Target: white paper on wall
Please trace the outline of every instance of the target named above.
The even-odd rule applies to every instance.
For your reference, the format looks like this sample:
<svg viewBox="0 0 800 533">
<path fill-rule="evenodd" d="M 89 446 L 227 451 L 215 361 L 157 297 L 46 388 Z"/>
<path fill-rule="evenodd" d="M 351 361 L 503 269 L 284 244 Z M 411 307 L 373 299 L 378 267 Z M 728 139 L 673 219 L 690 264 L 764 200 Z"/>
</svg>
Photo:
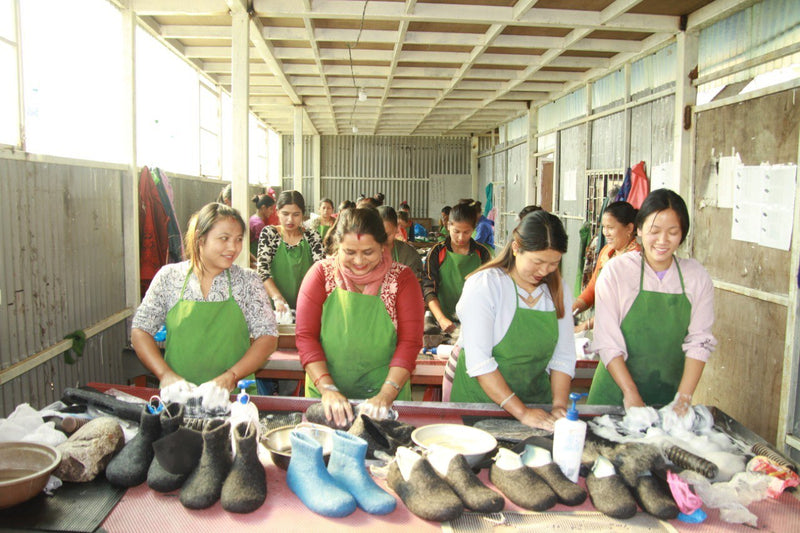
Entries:
<svg viewBox="0 0 800 533">
<path fill-rule="evenodd" d="M 760 166 L 738 166 L 734 175 L 733 198 L 733 211 L 731 235 L 732 239 L 754 242 L 764 246 L 788 251 L 791 245 L 796 185 L 796 165 L 762 165 Z"/>
<path fill-rule="evenodd" d="M 561 196 L 563 201 L 573 201 L 577 200 L 577 172 L 574 170 L 567 170 L 563 176 L 564 178 L 561 184 Z"/>
<path fill-rule="evenodd" d="M 650 189 L 655 190 L 661 188 L 666 188 L 677 192 L 680 186 L 678 177 L 675 174 L 673 168 L 674 166 L 672 161 L 668 161 L 655 166 L 650 170 Z"/>
<path fill-rule="evenodd" d="M 734 184 L 736 172 L 738 167 L 742 166 L 741 159 L 738 153 L 733 156 L 724 156 L 720 158 L 718 166 L 718 180 L 717 203 L 717 207 L 724 208 L 732 208 L 734 204 L 733 195 L 734 197 Z"/>
</svg>

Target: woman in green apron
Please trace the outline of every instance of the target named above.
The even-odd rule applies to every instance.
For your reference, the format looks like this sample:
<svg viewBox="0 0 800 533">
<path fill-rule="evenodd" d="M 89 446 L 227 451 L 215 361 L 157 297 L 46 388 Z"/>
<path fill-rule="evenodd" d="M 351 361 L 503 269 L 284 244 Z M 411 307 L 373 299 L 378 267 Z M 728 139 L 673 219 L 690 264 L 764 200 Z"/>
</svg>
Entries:
<svg viewBox="0 0 800 533">
<path fill-rule="evenodd" d="M 462 324 L 457 360 L 450 401 L 474 403 L 497 403 L 525 425 L 552 430 L 554 419 L 565 416 L 570 385 L 576 362 L 572 317 L 569 312 L 572 296 L 558 269 L 562 256 L 567 251 L 567 235 L 558 217 L 541 210 L 526 217 L 514 231 L 512 240 L 495 259 L 482 266 L 467 279 L 457 311 Z M 552 404 L 552 411 L 529 407 L 525 404 Z"/>
<path fill-rule="evenodd" d="M 319 234 L 321 239 L 323 242 L 327 233 L 332 226 L 335 220 L 334 214 L 334 208 L 332 200 L 328 198 L 323 198 L 319 204 L 318 211 L 319 217 L 315 218 L 310 227 Z"/>
<path fill-rule="evenodd" d="M 461 296 L 466 276 L 491 259 L 491 253 L 486 246 L 476 242 L 471 236 L 475 228 L 477 217 L 475 209 L 465 203 L 460 203 L 451 209 L 448 224 L 448 237 L 442 242 L 436 244 L 428 253 L 422 283 L 425 302 L 439 328 L 446 333 L 452 332 L 455 327 L 453 321 L 457 319 L 455 311 L 456 304 Z"/>
<path fill-rule="evenodd" d="M 182 381 L 196 385 L 211 381 L 227 391 L 234 389 L 239 379 L 249 377 L 265 363 L 277 345 L 277 328 L 267 295 L 256 273 L 232 264 L 243 248 L 244 222 L 237 210 L 223 204 L 210 203 L 192 216 L 186 235 L 186 253 L 188 261 L 165 265 L 157 273 L 133 319 L 131 341 L 140 360 L 160 381 L 161 389 Z M 153 337 L 163 324 L 167 328 L 166 349 L 164 357 Z"/>
<path fill-rule="evenodd" d="M 713 324 L 713 286 L 710 276 L 698 262 L 692 259 L 678 259 L 674 254 L 685 239 L 689 228 L 688 210 L 682 198 L 671 190 L 661 189 L 653 191 L 644 201 L 636 218 L 637 231 L 642 243 L 642 251 L 623 254 L 609 261 L 598 278 L 595 300 L 596 311 L 593 347 L 599 354 L 601 359 L 592 382 L 588 403 L 631 406 L 672 403 L 676 412 L 681 415 L 687 411 L 707 360 L 717 343 L 710 330 Z"/>
<path fill-rule="evenodd" d="M 387 237 L 380 214 L 373 208 L 358 208 L 341 211 L 332 230 L 333 256 L 314 265 L 304 280 L 298 298 L 296 340 L 300 358 L 306 372 L 306 396 L 321 398 L 327 418 L 341 426 L 354 418 L 348 399 L 366 399 L 366 408 L 380 414 L 389 409 L 395 399 L 410 400 L 410 380 L 422 342 L 424 305 L 419 284 L 409 268 L 393 261 L 386 245 Z"/>
<path fill-rule="evenodd" d="M 320 235 L 314 231 L 304 228 L 303 223 L 305 204 L 303 196 L 297 191 L 290 190 L 281 192 L 276 203 L 276 208 L 280 222 L 280 226 L 268 226 L 264 228 L 259 239 L 257 256 L 258 272 L 268 294 L 272 299 L 276 312 L 285 312 L 296 307 L 297 294 L 304 276 L 313 263 L 322 259 L 324 255 Z"/>
</svg>

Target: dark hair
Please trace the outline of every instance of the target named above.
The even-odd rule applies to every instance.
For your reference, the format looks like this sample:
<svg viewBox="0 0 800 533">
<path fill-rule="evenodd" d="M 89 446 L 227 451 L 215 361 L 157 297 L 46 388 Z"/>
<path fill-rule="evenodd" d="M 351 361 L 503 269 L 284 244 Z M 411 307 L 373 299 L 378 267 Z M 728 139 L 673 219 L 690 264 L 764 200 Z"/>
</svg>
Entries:
<svg viewBox="0 0 800 533">
<path fill-rule="evenodd" d="M 373 197 L 373 198 L 377 204 L 378 208 L 379 207 L 383 205 L 385 200 L 385 194 L 381 192 L 377 192 Z"/>
<path fill-rule="evenodd" d="M 512 248 L 512 243 L 516 242 L 520 252 L 552 250 L 565 254 L 567 250 L 568 237 L 561 221 L 558 217 L 544 210 L 538 210 L 525 217 L 513 231 L 511 240 L 503 249 L 498 256 L 478 268 L 475 272 L 491 268 L 500 268 L 509 274 L 515 264 L 516 258 Z M 563 291 L 560 272 L 556 269 L 544 278 L 555 305 L 558 318 L 563 318 L 565 314 Z"/>
<path fill-rule="evenodd" d="M 449 216 L 449 222 L 454 223 L 465 222 L 474 227 L 476 226 L 478 217 L 475 208 L 471 205 L 467 203 L 460 203 L 452 207 Z"/>
<path fill-rule="evenodd" d="M 332 200 L 328 198 L 322 198 L 319 203 L 319 204 L 326 203 L 330 205 L 333 210 L 335 207 Z"/>
<path fill-rule="evenodd" d="M 354 209 L 347 209 L 341 212 L 326 236 L 326 246 L 331 253 L 335 252 L 341 242 L 344 235 L 351 233 L 371 235 L 380 244 L 384 244 L 388 241 L 388 236 L 385 230 L 382 219 L 377 209 L 371 208 L 356 208 Z"/>
<path fill-rule="evenodd" d="M 305 215 L 305 200 L 301 193 L 295 190 L 287 190 L 280 193 L 277 200 L 277 208 L 278 210 L 287 205 L 295 205 L 300 208 L 301 212 Z"/>
<path fill-rule="evenodd" d="M 350 200 L 345 200 L 340 203 L 338 211 L 340 212 L 345 210 L 346 209 L 351 209 L 356 207 L 354 202 Z"/>
<path fill-rule="evenodd" d="M 388 222 L 396 226 L 398 225 L 398 215 L 394 208 L 390 206 L 383 205 L 383 206 L 378 207 L 378 211 L 381 217 L 384 222 Z"/>
<path fill-rule="evenodd" d="M 410 207 L 409 203 L 405 200 L 403 200 L 400 204 L 399 208 L 402 210 L 410 211 Z"/>
<path fill-rule="evenodd" d="M 255 204 L 257 209 L 259 209 L 262 207 L 266 207 L 268 208 L 275 204 L 275 200 L 267 194 L 259 194 L 261 195 L 256 195 L 250 200 Z"/>
<path fill-rule="evenodd" d="M 619 223 L 625 226 L 629 224 L 635 224 L 637 215 L 637 210 L 629 203 L 625 201 L 617 201 L 609 204 L 604 211 L 603 214 L 607 213 L 614 217 Z"/>
<path fill-rule="evenodd" d="M 200 257 L 200 243 L 218 221 L 227 218 L 232 219 L 240 225 L 243 234 L 245 230 L 245 223 L 240 214 L 237 210 L 225 204 L 216 202 L 212 202 L 204 206 L 198 211 L 193 214 L 190 218 L 185 238 L 185 254 L 196 273 L 201 273 L 205 271 L 205 266 Z"/>
<path fill-rule="evenodd" d="M 451 212 L 452 207 L 450 206 L 445 206 L 441 209 L 441 213 L 447 215 L 445 216 L 449 216 Z"/>
<path fill-rule="evenodd" d="M 378 207 L 378 203 L 374 198 L 370 197 L 361 197 L 356 203 L 356 207 L 361 208 L 365 207 L 376 208 Z"/>
<path fill-rule="evenodd" d="M 525 206 L 522 210 L 521 209 L 518 215 L 520 221 L 525 218 L 525 216 L 529 214 L 530 213 L 542 210 L 542 207 L 537 205 L 527 205 L 529 206 Z"/>
<path fill-rule="evenodd" d="M 226 184 L 221 190 L 219 194 L 217 199 L 217 203 L 222 203 L 231 202 L 232 195 L 232 191 L 231 184 Z"/>
<path fill-rule="evenodd" d="M 408 212 L 406 211 L 400 211 L 398 212 L 397 213 L 397 217 L 398 219 L 404 221 L 402 222 L 406 222 L 410 221 L 410 216 Z"/>
<path fill-rule="evenodd" d="M 682 233 L 680 243 L 682 244 L 686 238 L 690 227 L 689 214 L 686 204 L 680 195 L 669 189 L 661 188 L 650 192 L 643 202 L 636 216 L 635 222 L 638 229 L 643 229 L 643 225 L 645 221 L 651 214 L 671 209 L 677 214 Z"/>
</svg>

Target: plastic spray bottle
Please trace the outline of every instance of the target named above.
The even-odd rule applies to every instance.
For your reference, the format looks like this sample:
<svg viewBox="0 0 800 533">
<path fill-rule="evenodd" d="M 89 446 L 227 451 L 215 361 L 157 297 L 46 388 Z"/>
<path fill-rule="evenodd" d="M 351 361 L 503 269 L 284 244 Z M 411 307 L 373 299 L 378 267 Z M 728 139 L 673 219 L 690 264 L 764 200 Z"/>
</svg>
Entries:
<svg viewBox="0 0 800 533">
<path fill-rule="evenodd" d="M 553 450 L 553 460 L 560 468 L 563 474 L 573 482 L 577 483 L 580 469 L 582 453 L 584 446 L 587 424 L 579 419 L 576 402 L 588 394 L 570 393 L 569 397 L 571 405 L 567 411 L 566 418 L 558 419 L 554 425 Z"/>
</svg>

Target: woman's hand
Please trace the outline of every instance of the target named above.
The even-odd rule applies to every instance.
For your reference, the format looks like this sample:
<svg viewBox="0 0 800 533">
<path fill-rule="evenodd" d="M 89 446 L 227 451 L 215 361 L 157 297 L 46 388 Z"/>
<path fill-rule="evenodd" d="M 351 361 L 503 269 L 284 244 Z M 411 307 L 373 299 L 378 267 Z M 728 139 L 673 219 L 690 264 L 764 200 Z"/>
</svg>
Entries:
<svg viewBox="0 0 800 533">
<path fill-rule="evenodd" d="M 222 374 L 216 377 L 212 381 L 215 383 L 221 388 L 228 391 L 231 391 L 235 389 L 237 385 L 237 381 L 234 375 L 231 371 L 227 371 Z"/>
<path fill-rule="evenodd" d="M 273 298 L 273 304 L 275 308 L 275 313 L 285 313 L 289 311 L 289 307 L 287 302 L 282 298 Z"/>
<path fill-rule="evenodd" d="M 451 333 L 454 331 L 455 327 L 454 323 L 450 319 L 446 317 L 442 317 L 441 319 L 437 321 L 441 329 L 445 333 Z"/>
<path fill-rule="evenodd" d="M 551 411 L 551 416 L 555 419 L 565 418 L 566 414 L 567 408 L 561 405 L 557 405 L 553 404 Z"/>
<path fill-rule="evenodd" d="M 333 421 L 336 426 L 340 427 L 344 427 L 353 421 L 354 417 L 351 406 L 347 398 L 331 385 L 320 385 L 321 401 L 322 402 L 326 418 L 329 422 Z"/>
<path fill-rule="evenodd" d="M 165 372 L 161 377 L 159 387 L 161 390 L 179 381 L 185 380 L 185 379 L 170 369 Z"/>
<path fill-rule="evenodd" d="M 528 426 L 545 430 L 552 431 L 554 427 L 555 417 L 541 409 L 531 408 L 526 408 L 526 409 L 523 415 L 519 420 L 524 424 Z"/>
<path fill-rule="evenodd" d="M 379 420 L 387 418 L 389 412 L 392 406 L 394 399 L 388 394 L 381 391 L 373 397 L 367 400 L 361 405 L 360 412 L 374 419 Z"/>
<path fill-rule="evenodd" d="M 623 398 L 623 405 L 626 410 L 632 407 L 644 407 L 645 405 L 637 389 L 625 392 Z"/>
</svg>

